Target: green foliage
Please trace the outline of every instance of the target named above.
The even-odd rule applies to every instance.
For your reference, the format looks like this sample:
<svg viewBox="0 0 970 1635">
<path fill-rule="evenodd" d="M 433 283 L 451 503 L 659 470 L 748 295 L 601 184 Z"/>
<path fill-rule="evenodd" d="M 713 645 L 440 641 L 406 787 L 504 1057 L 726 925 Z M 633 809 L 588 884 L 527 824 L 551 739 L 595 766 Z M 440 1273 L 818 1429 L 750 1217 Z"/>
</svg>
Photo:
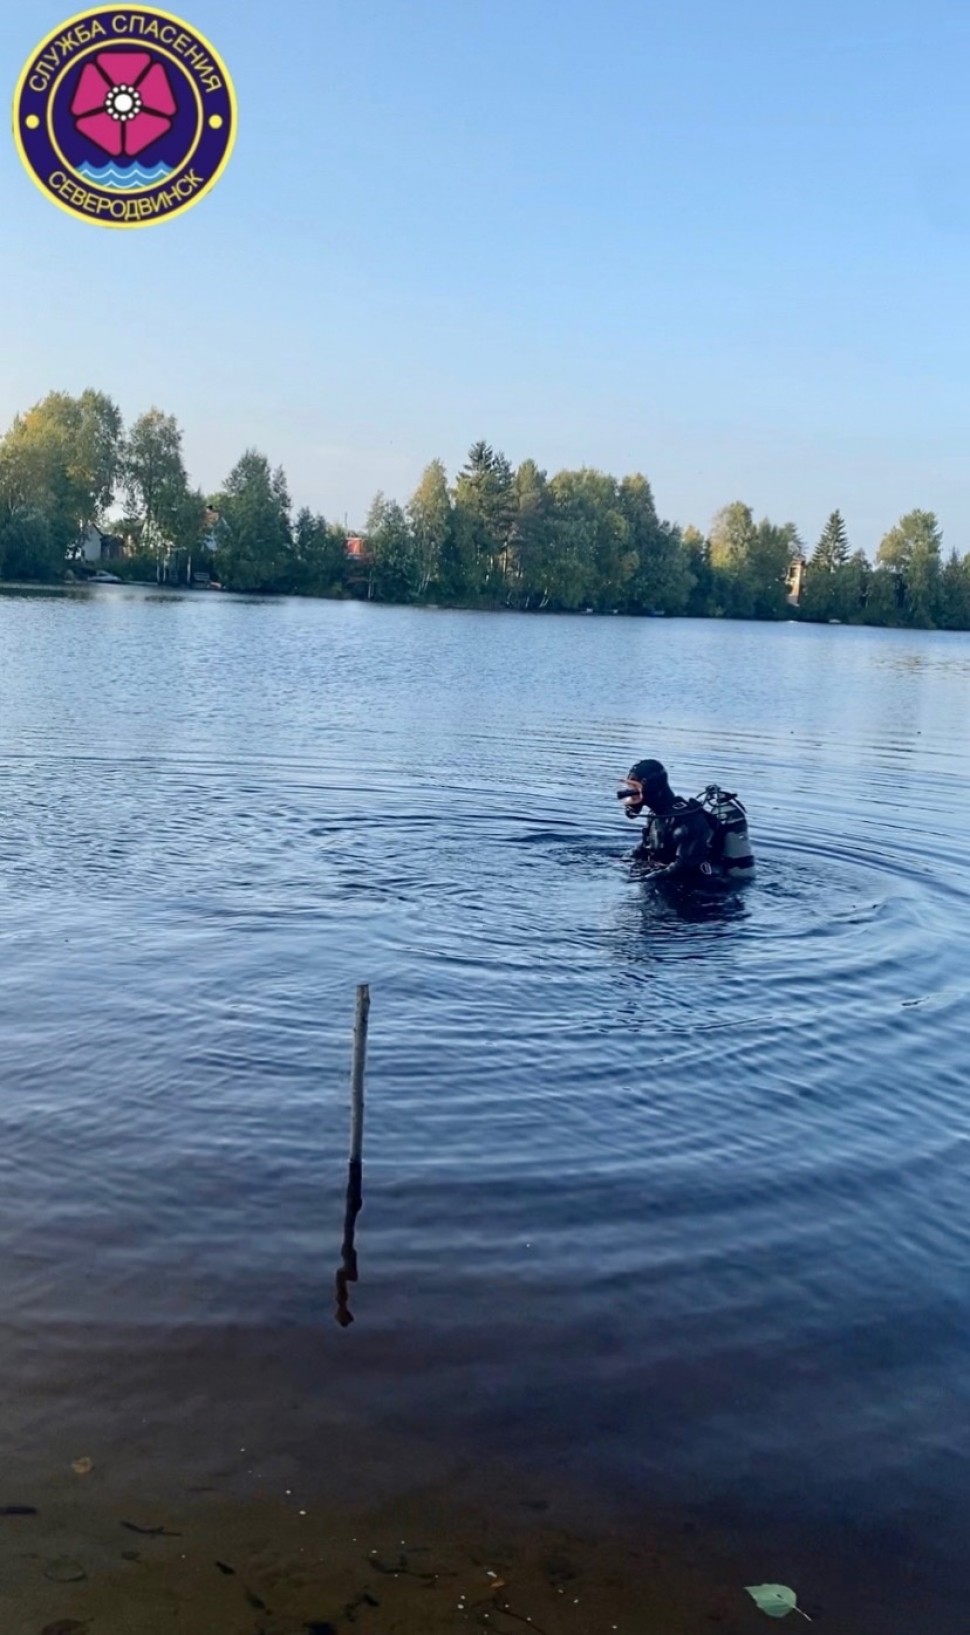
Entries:
<svg viewBox="0 0 970 1635">
<path fill-rule="evenodd" d="M 844 623 L 854 622 L 865 615 L 868 606 L 873 575 L 871 567 L 862 550 L 856 550 L 848 560 L 835 569 L 832 578 L 832 612 L 827 616 L 837 618 Z"/>
<path fill-rule="evenodd" d="M 616 605 L 637 564 L 629 548 L 629 529 L 620 509 L 616 479 L 586 467 L 578 471 L 562 471 L 551 478 L 551 545 L 546 589 L 548 602 L 554 608 L 572 610 L 589 605 L 601 610 Z"/>
<path fill-rule="evenodd" d="M 282 468 L 273 473 L 266 456 L 251 448 L 244 454 L 228 477 L 224 490 L 214 501 L 222 517 L 219 547 L 215 555 L 215 567 L 219 579 L 226 589 L 241 591 L 287 590 L 293 543 L 289 512 L 289 496 Z"/>
<path fill-rule="evenodd" d="M 52 393 L 25 414 L 17 416 L 0 444 L 0 504 L 9 519 L 13 513 L 42 518 L 47 530 L 47 543 L 40 550 L 38 534 L 29 550 L 21 533 L 17 552 L 56 560 L 63 572 L 64 557 L 86 525 L 99 521 L 112 500 L 124 457 L 121 415 L 108 396 L 87 390 L 76 398 L 64 393 Z M 15 549 L 8 540 L 7 551 Z"/>
<path fill-rule="evenodd" d="M 846 527 L 840 511 L 836 510 L 830 516 L 808 564 L 800 610 L 804 617 L 819 621 L 858 622 L 865 618 L 870 596 L 871 569 L 864 553 L 858 550 L 850 556 Z"/>
<path fill-rule="evenodd" d="M 811 558 L 810 566 L 814 572 L 835 572 L 849 560 L 849 549 L 845 524 L 840 512 L 836 509 L 830 516 Z"/>
<path fill-rule="evenodd" d="M 747 571 L 752 587 L 753 609 L 755 618 L 782 618 L 788 613 L 787 582 L 789 570 L 794 560 L 803 559 L 801 541 L 795 524 L 791 522 L 776 526 L 764 518 L 757 526 L 754 543 L 747 564 Z"/>
<path fill-rule="evenodd" d="M 712 594 L 712 612 L 730 617 L 752 617 L 755 596 L 747 574 L 747 564 L 755 539 L 755 526 L 751 508 L 741 502 L 734 502 L 718 512 L 713 521 L 710 534 L 710 563 L 713 575 Z"/>
<path fill-rule="evenodd" d="M 119 410 L 106 395 L 89 389 L 76 397 L 55 391 L 15 420 L 0 441 L 0 576 L 46 580 L 60 578 L 91 524 L 126 539 L 128 553 L 110 564 L 120 577 L 183 579 L 205 567 L 229 590 L 572 612 L 586 608 L 627 613 L 774 619 L 793 616 L 789 597 L 792 563 L 806 561 L 794 523 L 756 522 L 751 507 L 737 500 L 717 513 L 707 534 L 660 519 L 648 478 L 637 472 L 621 479 L 589 467 L 548 474 L 529 458 L 514 469 L 504 454 L 482 439 L 474 444 L 452 485 L 441 460 L 431 461 L 405 506 L 379 493 L 368 517 L 363 555 L 348 556 L 346 530 L 303 508 L 295 517 L 286 474 L 254 449 L 247 450 L 209 504 L 220 513 L 214 554 L 203 549 L 207 502 L 188 480 L 178 422 L 156 407 L 138 417 L 126 437 Z M 970 629 L 970 558 L 952 550 L 944 563 L 939 523 L 931 511 L 910 511 L 884 536 L 873 567 L 861 549 L 851 552 L 845 521 L 833 510 L 804 570 L 798 615 L 808 620 Z M 129 506 L 125 520 L 108 520 L 120 490 Z"/>
<path fill-rule="evenodd" d="M 710 542 L 695 526 L 689 525 L 682 533 L 681 542 L 685 566 L 692 582 L 685 611 L 689 616 L 710 617 L 715 611 L 715 590 L 716 576 L 711 561 Z"/>
<path fill-rule="evenodd" d="M 650 483 L 640 474 L 626 477 L 619 484 L 618 503 L 627 527 L 628 550 L 634 561 L 623 599 L 624 611 L 654 611 L 673 615 L 685 612 L 697 581 L 690 554 L 680 530 L 668 522 L 658 520 Z"/>
<path fill-rule="evenodd" d="M 156 581 L 158 574 L 158 559 L 155 553 L 137 553 L 115 558 L 103 564 L 108 572 L 126 582 L 150 583 Z"/>
<path fill-rule="evenodd" d="M 172 540 L 175 548 L 191 554 L 197 551 L 204 531 L 207 503 L 200 490 L 186 489 L 173 507 L 170 518 Z"/>
<path fill-rule="evenodd" d="M 325 522 L 324 518 L 303 507 L 297 516 L 292 535 L 287 589 L 296 594 L 324 596 L 339 596 L 343 593 L 345 558 L 345 530 Z"/>
<path fill-rule="evenodd" d="M 455 547 L 446 584 L 452 589 L 462 580 L 473 599 L 491 598 L 499 601 L 510 580 L 510 549 L 515 517 L 515 495 L 512 469 L 504 454 L 495 452 L 484 440 L 472 446 L 465 466 L 458 476 L 455 489 L 453 539 Z"/>
<path fill-rule="evenodd" d="M 944 567 L 941 557 L 941 530 L 933 512 L 915 510 L 904 515 L 884 537 L 878 548 L 874 570 L 860 550 L 850 555 L 841 513 L 833 512 L 809 563 L 801 613 L 811 619 L 886 625 L 907 625 L 923 628 L 970 628 L 970 570 L 967 560 L 954 551 Z"/>
<path fill-rule="evenodd" d="M 907 623 L 903 582 L 888 567 L 880 566 L 870 573 L 865 606 L 860 611 L 861 622 L 879 626 L 899 626 Z"/>
<path fill-rule="evenodd" d="M 751 507 L 735 501 L 718 513 L 712 525 L 710 540 L 710 564 L 713 571 L 713 611 L 729 616 L 768 619 L 785 617 L 787 610 L 786 579 L 792 560 L 802 550 L 794 523 L 776 525 L 765 519 L 755 525 Z"/>
<path fill-rule="evenodd" d="M 417 594 L 424 597 L 439 581 L 442 563 L 446 558 L 453 527 L 452 503 L 444 464 L 439 460 L 434 460 L 426 467 L 418 486 L 407 505 L 407 517 L 413 541 Z"/>
<path fill-rule="evenodd" d="M 28 580 L 51 581 L 64 576 L 64 550 L 53 534 L 47 519 L 41 511 L 24 506 L 8 506 L 0 515 L 0 577 L 12 580 Z"/>
<path fill-rule="evenodd" d="M 941 624 L 943 628 L 964 630 L 970 628 L 970 556 L 961 558 L 955 549 L 950 554 L 940 576 Z"/>
<path fill-rule="evenodd" d="M 175 418 L 154 408 L 141 415 L 131 429 L 125 450 L 124 485 L 132 516 L 135 520 L 142 550 L 160 552 L 200 534 L 204 507 L 201 496 L 190 495 L 182 451 L 182 435 Z"/>
<path fill-rule="evenodd" d="M 370 590 L 378 599 L 405 603 L 413 598 L 421 575 L 414 535 L 406 515 L 398 503 L 387 500 L 379 493 L 372 504 L 367 523 L 366 535 L 372 559 L 371 566 Z"/>
<path fill-rule="evenodd" d="M 915 510 L 906 514 L 882 540 L 877 553 L 877 564 L 891 573 L 896 581 L 897 605 L 906 622 L 925 627 L 933 627 L 942 614 L 941 575 L 941 533 L 936 516 L 931 512 Z"/>
<path fill-rule="evenodd" d="M 549 597 L 548 585 L 552 567 L 551 500 L 547 475 L 529 458 L 517 468 L 514 479 L 515 499 L 515 513 L 511 540 L 513 555 L 515 580 L 509 598 L 511 604 L 524 609 L 547 606 Z"/>
</svg>

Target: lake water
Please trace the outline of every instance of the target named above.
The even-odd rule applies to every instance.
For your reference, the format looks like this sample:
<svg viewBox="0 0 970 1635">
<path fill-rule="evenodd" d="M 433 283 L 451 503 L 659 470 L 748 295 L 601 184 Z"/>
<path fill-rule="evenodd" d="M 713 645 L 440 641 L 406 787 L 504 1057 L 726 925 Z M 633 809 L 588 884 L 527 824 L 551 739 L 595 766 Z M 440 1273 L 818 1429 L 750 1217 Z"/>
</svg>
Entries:
<svg viewBox="0 0 970 1635">
<path fill-rule="evenodd" d="M 293 1462 L 326 1419 L 484 1461 L 490 1454 L 584 1491 L 605 1516 L 668 1504 L 765 1545 L 765 1558 L 909 1596 L 907 1629 L 962 1630 L 970 1584 L 964 1533 L 970 1490 L 970 1204 L 967 999 L 970 992 L 970 636 L 712 622 L 498 616 L 134 591 L 0 599 L 0 1360 L 4 1382 L 3 1463 L 164 1434 L 166 1445 L 289 1435 Z M 716 780 L 746 799 L 759 870 L 752 886 L 718 901 L 668 901 L 630 878 L 632 831 L 613 796 L 616 780 L 643 755 L 663 758 L 680 793 Z M 355 983 L 372 984 L 364 1195 L 351 1329 L 333 1321 L 347 1147 L 347 1084 Z"/>
</svg>

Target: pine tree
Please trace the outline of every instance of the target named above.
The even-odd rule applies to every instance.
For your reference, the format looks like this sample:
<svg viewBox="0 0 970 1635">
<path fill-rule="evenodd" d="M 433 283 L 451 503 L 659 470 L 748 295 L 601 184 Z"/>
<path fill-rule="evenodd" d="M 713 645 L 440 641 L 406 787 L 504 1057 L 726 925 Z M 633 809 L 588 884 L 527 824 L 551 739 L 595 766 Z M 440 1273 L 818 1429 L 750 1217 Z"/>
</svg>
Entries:
<svg viewBox="0 0 970 1635">
<path fill-rule="evenodd" d="M 815 571 L 833 572 L 848 561 L 850 553 L 844 520 L 839 510 L 835 510 L 830 515 L 811 559 L 810 566 Z"/>
</svg>

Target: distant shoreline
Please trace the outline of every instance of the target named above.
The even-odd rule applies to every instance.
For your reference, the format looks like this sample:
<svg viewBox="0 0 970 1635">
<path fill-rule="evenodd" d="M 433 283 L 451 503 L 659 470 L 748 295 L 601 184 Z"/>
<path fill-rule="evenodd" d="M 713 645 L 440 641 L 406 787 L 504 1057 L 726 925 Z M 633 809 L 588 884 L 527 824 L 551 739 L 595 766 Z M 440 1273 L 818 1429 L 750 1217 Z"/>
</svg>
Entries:
<svg viewBox="0 0 970 1635">
<path fill-rule="evenodd" d="M 138 579 L 121 579 L 115 584 L 84 578 L 71 581 L 0 580 L 0 596 L 33 595 L 68 596 L 73 594 L 134 589 L 163 593 L 168 599 L 174 596 L 187 600 L 207 600 L 214 594 L 232 600 L 276 602 L 285 600 L 404 609 L 428 612 L 462 612 L 495 615 L 505 614 L 547 618 L 618 618 L 640 622 L 662 620 L 673 623 L 692 623 L 772 626 L 903 631 L 915 634 L 968 634 L 968 629 L 908 624 L 889 624 L 858 620 L 816 619 L 793 610 L 788 618 L 689 613 L 675 614 L 639 613 L 618 609 L 521 608 L 497 603 L 398 601 L 366 597 L 285 591 L 245 591 L 191 587 Z"/>
<path fill-rule="evenodd" d="M 831 512 L 816 546 L 810 551 L 793 521 L 757 520 L 750 505 L 736 499 L 717 511 L 707 532 L 661 518 L 649 479 L 640 471 L 620 477 L 586 466 L 549 475 L 530 458 L 514 464 L 484 440 L 476 441 L 452 481 L 441 459 L 431 460 L 405 504 L 378 493 L 359 532 L 294 504 L 285 470 L 252 446 L 236 462 L 219 491 L 206 495 L 189 483 L 178 420 L 153 407 L 126 429 L 121 412 L 108 395 L 87 388 L 79 397 L 56 391 L 16 418 L 0 442 L 0 576 L 22 585 L 35 577 L 46 586 L 101 569 L 104 579 L 260 595 L 287 595 L 480 610 L 804 622 L 904 628 L 970 629 L 970 553 L 943 549 L 943 532 L 935 512 L 915 509 L 903 514 L 870 554 L 854 549 L 840 510 Z"/>
</svg>

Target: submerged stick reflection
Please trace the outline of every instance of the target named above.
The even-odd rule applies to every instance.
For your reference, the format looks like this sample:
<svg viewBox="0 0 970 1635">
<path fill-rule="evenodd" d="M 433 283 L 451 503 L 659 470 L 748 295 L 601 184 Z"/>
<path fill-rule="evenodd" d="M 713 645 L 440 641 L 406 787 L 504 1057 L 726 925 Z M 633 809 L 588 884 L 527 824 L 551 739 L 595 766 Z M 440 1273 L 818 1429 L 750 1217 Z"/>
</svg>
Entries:
<svg viewBox="0 0 970 1635">
<path fill-rule="evenodd" d="M 350 1159 L 342 1249 L 342 1262 L 336 1273 L 336 1320 L 344 1329 L 354 1322 L 354 1318 L 349 1306 L 349 1284 L 358 1282 L 358 1264 L 355 1240 L 356 1221 L 362 1208 L 362 1162 L 356 1159 Z"/>
</svg>

